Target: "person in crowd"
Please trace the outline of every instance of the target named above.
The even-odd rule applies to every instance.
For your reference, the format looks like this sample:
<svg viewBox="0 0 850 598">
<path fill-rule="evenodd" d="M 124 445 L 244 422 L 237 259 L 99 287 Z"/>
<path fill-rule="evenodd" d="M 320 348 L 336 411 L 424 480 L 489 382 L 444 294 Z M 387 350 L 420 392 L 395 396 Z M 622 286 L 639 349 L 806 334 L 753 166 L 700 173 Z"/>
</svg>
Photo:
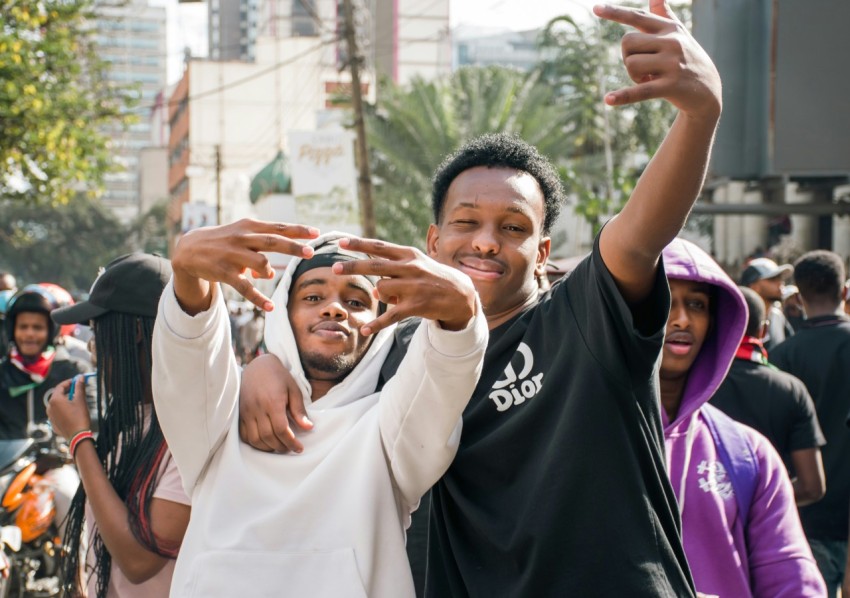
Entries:
<svg viewBox="0 0 850 598">
<path fill-rule="evenodd" d="M 783 283 L 791 274 L 794 268 L 789 264 L 784 264 L 780 266 L 774 261 L 766 257 L 760 257 L 750 260 L 741 275 L 740 282 L 741 286 L 749 287 L 759 294 L 763 299 L 769 323 L 768 329 L 763 342 L 765 347 L 768 351 L 793 334 L 793 329 L 788 322 L 781 307 Z"/>
<path fill-rule="evenodd" d="M 66 348 L 70 355 L 79 360 L 92 365 L 91 353 L 88 348 L 87 343 L 79 339 L 74 335 L 77 328 L 76 324 L 60 326 L 56 341 L 58 345 L 62 345 Z M 41 287 L 46 289 L 57 299 L 57 309 L 75 304 L 75 302 L 71 294 L 65 288 L 53 283 L 39 283 Z"/>
<path fill-rule="evenodd" d="M 664 267 L 670 284 L 672 302 L 665 335 L 660 374 L 664 427 L 669 472 L 681 514 L 683 542 L 698 593 L 720 596 L 821 597 L 825 588 L 801 527 L 790 480 L 779 455 L 767 439 L 754 430 L 736 422 L 707 403 L 725 377 L 743 338 L 748 318 L 746 302 L 736 286 L 708 254 L 692 243 L 677 238 L 663 252 Z"/>
<path fill-rule="evenodd" d="M 151 392 L 152 342 L 158 300 L 171 274 L 170 261 L 155 255 L 136 253 L 121 256 L 109 263 L 94 284 L 88 300 L 56 310 L 52 315 L 57 324 L 89 323 L 94 329 L 97 372 L 98 435 L 92 434 L 93 421 L 80 398 L 85 382 L 78 377 L 60 384 L 48 403 L 48 414 L 55 430 L 70 441 L 70 452 L 82 481 L 72 505 L 64 541 L 66 548 L 62 561 L 63 578 L 69 595 L 85 595 L 91 598 L 163 598 L 168 596 L 174 564 L 189 519 L 190 507 L 174 460 L 171 456 L 153 408 Z M 71 384 L 75 384 L 75 397 L 70 398 Z"/>
<path fill-rule="evenodd" d="M 8 272 L 0 272 L 0 291 L 12 291 L 13 293 L 17 291 L 17 282 L 15 276 Z"/>
<path fill-rule="evenodd" d="M 845 283 L 843 289 L 842 295 L 844 312 L 850 317 L 850 278 Z"/>
<path fill-rule="evenodd" d="M 0 361 L 0 440 L 31 438 L 49 441 L 52 433 L 48 427 L 45 399 L 62 380 L 91 371 L 90 364 L 72 357 L 64 346 L 56 341 L 59 331 L 49 314 L 60 305 L 56 297 L 42 285 L 26 285 L 9 300 L 4 325 L 5 333 L 10 342 L 4 357 Z M 67 465 L 48 470 L 44 475 L 54 490 L 55 518 L 62 532 L 79 479 L 73 466 Z M 95 396 L 84 393 L 79 402 L 91 411 L 95 410 Z"/>
<path fill-rule="evenodd" d="M 8 302 L 5 320 L 6 337 L 11 341 L 7 352 L 0 362 L 0 439 L 12 439 L 27 438 L 36 427 L 47 423 L 44 396 L 59 383 L 78 374 L 91 371 L 89 364 L 72 357 L 62 344 L 56 344 L 60 328 L 51 320 L 50 313 L 60 305 L 55 296 L 41 285 L 33 284 L 25 287 L 16 293 Z M 90 407 L 94 409 L 93 400 Z"/>
<path fill-rule="evenodd" d="M 789 325 L 795 332 L 802 326 L 805 319 L 802 301 L 797 285 L 784 285 L 782 288 L 782 309 L 785 317 Z"/>
<path fill-rule="evenodd" d="M 850 407 L 850 321 L 842 309 L 842 289 L 845 278 L 844 264 L 840 256 L 831 251 L 818 250 L 805 253 L 794 263 L 794 278 L 802 297 L 806 318 L 804 326 L 793 336 L 770 352 L 772 363 L 803 381 L 813 399 L 826 442 L 822 450 L 827 485 L 825 497 L 818 502 L 800 509 L 800 516 L 815 557 L 826 581 L 829 597 L 835 597 L 846 573 L 850 488 L 850 435 L 843 424 Z"/>
<path fill-rule="evenodd" d="M 652 97 L 670 100 L 681 111 L 620 214 L 605 224 L 590 253 L 568 276 L 543 293 L 538 286 L 550 251 L 550 232 L 564 199 L 557 171 L 532 147 L 509 135 L 490 135 L 470 141 L 438 167 L 432 190 L 434 219 L 427 236 L 427 250 L 436 260 L 468 274 L 476 285 L 491 332 L 481 381 L 464 415 L 462 440 L 455 460 L 431 493 L 431 508 L 422 521 L 429 526 L 425 596 L 694 596 L 694 589 L 681 541 L 675 494 L 666 473 L 656 371 L 669 307 L 669 290 L 659 260 L 662 249 L 677 235 L 701 187 L 720 108 L 720 81 L 708 57 L 661 1 L 651 1 L 648 11 L 608 6 L 594 8 L 598 16 L 637 28 L 622 41 L 626 67 L 636 86 L 605 96 L 610 105 L 624 105 Z M 243 433 L 256 446 L 274 450 L 299 450 L 308 434 L 298 391 L 286 396 L 285 369 L 259 358 L 252 389 L 245 371 L 243 401 Z M 408 543 L 413 568 L 426 569 L 422 547 Z M 396 345 L 402 353 L 404 334 L 398 329 Z M 398 358 L 391 354 L 386 364 L 388 375 Z"/>
<path fill-rule="evenodd" d="M 244 220 L 231 225 L 196 230 L 182 238 L 174 253 L 174 275 L 161 300 L 154 352 L 154 397 L 163 428 L 192 499 L 193 512 L 171 590 L 176 596 L 274 596 L 285 588 L 288 595 L 321 598 L 360 596 L 395 598 L 415 595 L 404 546 L 404 531 L 423 494 L 443 474 L 457 450 L 461 415 L 478 381 L 487 341 L 487 325 L 470 278 L 410 248 L 326 234 L 305 247 L 287 239 L 313 237 L 310 228 Z M 238 278 L 246 267 L 270 277 L 270 268 L 260 249 L 294 254 L 273 296 L 275 306 L 266 323 L 266 346 L 288 367 L 308 401 L 307 411 L 316 428 L 304 441 L 304 454 L 276 455 L 252 450 L 239 440 L 237 410 L 239 371 L 229 344 L 228 318 L 217 280 L 239 281 L 243 293 L 251 284 Z M 419 315 L 425 320 L 413 335 L 411 354 L 402 361 L 394 381 L 375 392 L 380 370 L 390 346 L 396 317 Z M 390 311 L 379 316 L 378 299 L 392 305 Z M 355 273 L 340 273 L 340 265 L 356 269 Z M 245 298 L 260 299 L 255 288 Z"/>
<path fill-rule="evenodd" d="M 820 448 L 825 442 L 817 417 L 813 401 L 805 386 L 799 379 L 778 369 L 769 362 L 768 355 L 761 341 L 768 325 L 762 298 L 750 288 L 739 287 L 748 307 L 749 316 L 746 332 L 737 350 L 730 371 L 711 399 L 711 404 L 738 421 L 753 428 L 764 435 L 778 451 L 791 476 L 797 506 L 804 506 L 823 498 L 826 485 Z"/>
<path fill-rule="evenodd" d="M 12 290 L 0 290 L 0 355 L 5 355 L 11 339 L 7 338 L 5 321 L 8 304 L 16 292 Z"/>
</svg>

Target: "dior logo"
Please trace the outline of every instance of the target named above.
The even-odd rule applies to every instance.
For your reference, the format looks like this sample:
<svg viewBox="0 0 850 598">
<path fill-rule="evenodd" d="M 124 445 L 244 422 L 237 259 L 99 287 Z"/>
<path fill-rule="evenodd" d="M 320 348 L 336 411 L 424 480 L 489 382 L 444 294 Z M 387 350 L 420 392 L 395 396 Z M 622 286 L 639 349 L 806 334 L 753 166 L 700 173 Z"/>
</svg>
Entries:
<svg viewBox="0 0 850 598">
<path fill-rule="evenodd" d="M 523 342 L 518 346 L 517 351 L 506 368 L 501 379 L 495 383 L 489 397 L 495 404 L 498 411 L 502 412 L 507 410 L 513 406 L 521 404 L 537 395 L 542 387 L 542 380 L 544 375 L 541 371 L 533 376 L 529 376 L 533 368 L 534 358 L 530 348 Z M 519 355 L 520 360 L 517 365 L 521 365 L 518 375 L 514 367 Z"/>
</svg>

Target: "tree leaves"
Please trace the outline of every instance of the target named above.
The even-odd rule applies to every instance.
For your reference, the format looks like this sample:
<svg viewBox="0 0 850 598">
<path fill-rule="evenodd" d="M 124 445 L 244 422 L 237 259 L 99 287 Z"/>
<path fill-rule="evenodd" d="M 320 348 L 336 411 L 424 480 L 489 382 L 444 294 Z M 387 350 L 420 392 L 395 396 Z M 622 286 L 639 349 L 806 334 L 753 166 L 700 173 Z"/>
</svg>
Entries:
<svg viewBox="0 0 850 598">
<path fill-rule="evenodd" d="M 469 67 L 459 69 L 449 78 L 433 81 L 415 79 L 405 90 L 384 81 L 379 91 L 379 108 L 370 107 L 367 117 L 367 128 L 372 155 L 371 160 L 375 182 L 376 209 L 379 236 L 392 241 L 422 247 L 427 227 L 432 221 L 430 202 L 430 182 L 432 174 L 443 159 L 466 141 L 481 134 L 504 131 L 515 133 L 553 158 L 568 155 L 571 143 L 564 133 L 568 124 L 566 112 L 556 104 L 553 88 L 541 83 L 539 72 L 525 73 L 501 67 Z"/>
<path fill-rule="evenodd" d="M 132 121 L 125 109 L 130 105 L 129 88 L 116 85 L 106 79 L 106 64 L 96 55 L 89 0 L 0 0 L 0 197 L 36 202 L 63 204 L 82 193 L 93 197 L 101 190 L 104 174 L 112 168 L 112 157 L 108 149 L 108 139 L 102 131 L 107 124 L 120 127 Z"/>
</svg>

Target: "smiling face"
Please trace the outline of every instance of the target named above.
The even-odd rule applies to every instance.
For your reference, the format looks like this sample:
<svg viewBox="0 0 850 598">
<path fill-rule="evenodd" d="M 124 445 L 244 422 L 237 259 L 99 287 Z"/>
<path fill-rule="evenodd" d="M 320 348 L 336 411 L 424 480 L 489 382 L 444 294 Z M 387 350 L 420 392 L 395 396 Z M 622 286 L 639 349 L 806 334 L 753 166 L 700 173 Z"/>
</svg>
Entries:
<svg viewBox="0 0 850 598">
<path fill-rule="evenodd" d="M 662 358 L 660 375 L 663 380 L 679 379 L 687 375 L 698 355 L 707 336 L 711 323 L 710 301 L 711 299 L 710 286 L 704 283 L 684 280 L 670 279 L 671 299 L 671 308 L 667 323 Z"/>
<path fill-rule="evenodd" d="M 377 303 L 372 294 L 373 285 L 363 276 L 335 275 L 329 266 L 305 271 L 292 285 L 288 302 L 288 315 L 307 379 L 339 382 L 354 369 L 368 348 L 371 338 L 360 333 L 361 327 L 375 318 L 377 313 Z"/>
<path fill-rule="evenodd" d="M 441 263 L 457 268 L 470 276 L 481 299 L 483 308 L 491 328 L 509 319 L 524 307 L 536 301 L 538 292 L 537 275 L 543 275 L 550 248 L 550 239 L 543 236 L 544 200 L 539 184 L 532 176 L 512 168 L 473 167 L 457 176 L 448 188 L 439 223 L 429 228 L 427 244 L 429 255 Z"/>
<path fill-rule="evenodd" d="M 19 352 L 26 358 L 32 358 L 37 356 L 43 352 L 48 343 L 49 325 L 47 314 L 39 312 L 24 312 L 17 313 L 15 321 L 14 332 L 14 342 Z"/>
</svg>

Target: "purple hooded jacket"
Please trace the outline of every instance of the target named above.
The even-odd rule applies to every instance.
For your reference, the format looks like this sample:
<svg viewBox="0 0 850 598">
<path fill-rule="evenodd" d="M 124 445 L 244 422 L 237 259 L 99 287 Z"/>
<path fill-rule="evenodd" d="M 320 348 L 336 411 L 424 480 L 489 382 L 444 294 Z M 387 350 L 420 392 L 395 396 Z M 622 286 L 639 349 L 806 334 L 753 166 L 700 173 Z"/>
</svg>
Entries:
<svg viewBox="0 0 850 598">
<path fill-rule="evenodd" d="M 732 488 L 701 410 L 726 376 L 746 327 L 748 312 L 744 299 L 734 283 L 707 253 L 688 241 L 676 239 L 662 252 L 667 278 L 703 282 L 718 288 L 713 321 L 705 341 L 690 371 L 676 420 L 670 422 L 662 409 L 669 475 L 682 513 L 684 547 L 698 592 L 723 598 L 745 598 L 749 596 L 772 598 L 825 597 L 825 587 L 802 529 L 786 469 L 772 445 L 758 432 L 741 424 L 741 429 L 748 435 L 758 462 L 759 474 L 745 529 Z"/>
</svg>

